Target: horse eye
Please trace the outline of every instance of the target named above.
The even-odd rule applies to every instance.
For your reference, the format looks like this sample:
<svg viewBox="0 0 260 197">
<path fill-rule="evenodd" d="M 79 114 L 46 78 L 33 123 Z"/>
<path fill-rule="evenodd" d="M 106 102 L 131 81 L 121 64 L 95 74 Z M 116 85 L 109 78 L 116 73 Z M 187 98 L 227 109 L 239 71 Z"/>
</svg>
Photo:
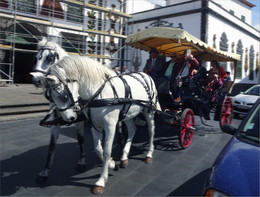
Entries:
<svg viewBox="0 0 260 197">
<path fill-rule="evenodd" d="M 67 102 L 68 100 L 68 95 L 66 91 L 62 91 L 60 95 L 60 99 L 64 102 Z"/>
</svg>

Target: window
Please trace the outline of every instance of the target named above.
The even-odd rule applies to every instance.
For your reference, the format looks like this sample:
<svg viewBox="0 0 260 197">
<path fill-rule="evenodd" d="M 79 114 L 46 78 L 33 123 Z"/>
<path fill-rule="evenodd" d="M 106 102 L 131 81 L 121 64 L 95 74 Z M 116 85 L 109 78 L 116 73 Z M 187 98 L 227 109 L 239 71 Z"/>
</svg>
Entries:
<svg viewBox="0 0 260 197">
<path fill-rule="evenodd" d="M 234 15 L 234 11 L 232 10 L 230 10 L 230 14 L 233 15 Z"/>
<path fill-rule="evenodd" d="M 259 144 L 259 114 L 260 106 L 258 105 L 254 110 L 251 115 L 247 121 L 245 125 L 239 133 L 238 135 L 242 138 L 250 141 Z"/>
<path fill-rule="evenodd" d="M 224 51 L 228 51 L 228 40 L 225 32 L 223 32 L 220 39 L 220 50 Z M 223 70 L 227 70 L 227 63 L 225 62 L 221 62 L 220 65 L 221 66 L 225 69 Z"/>
<path fill-rule="evenodd" d="M 241 15 L 241 19 L 244 23 L 245 21 L 245 16 L 243 15 Z"/>
<path fill-rule="evenodd" d="M 59 18 L 63 19 L 64 17 L 63 10 L 61 5 L 60 2 L 56 1 L 57 2 L 50 0 L 44 0 L 44 1 L 41 8 L 41 14 L 47 16 L 52 17 Z"/>
<path fill-rule="evenodd" d="M 80 7 L 76 7 L 69 5 L 68 6 L 67 20 L 70 21 L 81 23 L 83 21 L 82 19 L 83 17 L 82 12 L 82 8 Z"/>
<path fill-rule="evenodd" d="M 254 80 L 254 47 L 251 45 L 249 53 L 249 80 Z"/>
<path fill-rule="evenodd" d="M 63 37 L 62 40 L 62 44 L 61 44 L 64 49 L 68 52 L 79 53 L 79 52 L 84 54 L 85 52 L 85 47 L 86 49 L 85 42 L 83 42 L 87 39 L 84 36 L 70 33 L 64 32 L 62 32 Z"/>
<path fill-rule="evenodd" d="M 239 79 L 243 78 L 242 77 L 242 66 L 243 58 L 242 60 L 243 54 L 243 47 L 241 39 L 240 39 L 237 44 L 236 53 L 240 55 L 241 57 L 241 61 L 238 61 L 237 64 L 237 73 L 236 77 Z"/>
<path fill-rule="evenodd" d="M 35 13 L 36 12 L 34 4 L 34 1 L 32 0 L 18 0 L 17 3 L 17 10 L 25 12 Z"/>
</svg>

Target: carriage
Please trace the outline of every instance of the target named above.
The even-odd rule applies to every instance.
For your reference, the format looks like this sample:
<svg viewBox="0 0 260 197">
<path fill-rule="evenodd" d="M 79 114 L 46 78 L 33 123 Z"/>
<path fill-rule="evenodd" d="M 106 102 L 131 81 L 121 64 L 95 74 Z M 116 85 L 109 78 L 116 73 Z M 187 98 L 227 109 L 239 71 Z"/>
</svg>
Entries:
<svg viewBox="0 0 260 197">
<path fill-rule="evenodd" d="M 159 123 L 173 127 L 177 126 L 180 128 L 179 137 L 180 144 L 183 148 L 187 148 L 191 143 L 195 128 L 194 123 L 194 108 L 193 103 L 197 104 L 203 101 L 199 94 L 187 95 L 187 99 L 177 103 L 157 100 L 157 91 L 153 80 L 146 73 L 130 73 L 122 75 L 117 75 L 114 71 L 98 62 L 82 56 L 76 56 L 72 57 L 67 54 L 62 55 L 62 50 L 57 44 L 45 41 L 36 56 L 37 62 L 33 75 L 38 76 L 42 84 L 45 88 L 45 94 L 50 100 L 51 111 L 42 121 L 40 125 L 51 126 L 52 139 L 49 146 L 50 148 L 46 164 L 44 170 L 39 174 L 40 180 L 47 179 L 51 164 L 56 143 L 58 138 L 59 126 L 78 122 L 84 120 L 90 120 L 92 125 L 91 129 L 93 137 L 95 149 L 99 157 L 104 163 L 102 174 L 93 189 L 93 193 L 102 193 L 108 178 L 108 167 L 116 169 L 115 161 L 110 158 L 115 131 L 117 122 L 120 120 L 124 121 L 128 130 L 128 138 L 125 145 L 121 159 L 122 165 L 126 165 L 128 161 L 128 156 L 135 131 L 135 125 L 133 119 L 141 113 L 145 116 L 149 132 L 149 149 L 145 159 L 146 163 L 151 163 L 154 149 L 153 143 L 154 135 L 154 119 Z M 181 55 L 186 49 L 191 49 L 194 56 L 199 60 L 209 61 L 213 58 L 219 61 L 235 61 L 234 68 L 236 68 L 236 61 L 240 57 L 235 55 L 213 49 L 206 44 L 180 29 L 164 28 L 152 28 L 135 34 L 130 36 L 126 39 L 126 43 L 130 46 L 147 51 L 154 47 L 166 56 L 175 50 Z M 227 97 L 221 106 L 221 125 L 228 123 L 231 124 L 232 118 L 232 104 L 231 99 Z M 78 140 L 81 152 L 78 165 L 85 166 L 84 138 L 84 122 L 78 125 Z M 49 122 L 48 119 L 51 116 L 56 114 L 60 115 Z M 103 131 L 105 137 L 104 152 L 102 146 L 102 141 Z M 225 91 L 229 90 L 233 82 L 229 81 Z M 166 110 L 162 111 L 160 105 Z M 83 120 L 79 118 L 83 116 Z"/>
<path fill-rule="evenodd" d="M 172 97 L 171 92 L 167 94 L 159 94 L 159 100 L 164 112 L 158 113 L 157 122 L 171 126 L 179 126 L 179 141 L 182 148 L 186 148 L 190 145 L 193 135 L 195 129 L 194 124 L 194 114 L 199 115 L 202 117 L 210 115 L 207 113 L 214 113 L 218 120 L 220 126 L 232 123 L 233 113 L 232 99 L 227 96 L 231 89 L 234 82 L 229 76 L 226 77 L 222 85 L 216 89 L 213 89 L 202 83 L 207 76 L 207 72 L 203 68 L 189 80 L 188 84 L 184 90 L 180 101 L 176 102 Z M 170 56 L 171 52 L 176 52 L 181 56 L 187 49 L 191 49 L 191 53 L 200 63 L 214 60 L 220 62 L 232 62 L 234 70 L 234 78 L 235 80 L 237 61 L 241 59 L 239 55 L 222 51 L 216 50 L 200 40 L 181 29 L 162 27 L 155 27 L 153 28 L 143 30 L 127 37 L 126 44 L 137 49 L 148 51 L 155 48 L 162 56 Z M 203 124 L 206 125 L 203 119 L 201 118 Z"/>
</svg>

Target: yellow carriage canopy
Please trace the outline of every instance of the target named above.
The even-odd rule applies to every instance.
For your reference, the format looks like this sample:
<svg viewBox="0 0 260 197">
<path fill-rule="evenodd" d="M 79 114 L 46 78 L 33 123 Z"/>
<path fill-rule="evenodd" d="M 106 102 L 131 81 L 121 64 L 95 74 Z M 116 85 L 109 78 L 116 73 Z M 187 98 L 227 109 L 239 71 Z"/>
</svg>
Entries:
<svg viewBox="0 0 260 197">
<path fill-rule="evenodd" d="M 143 30 L 131 35 L 126 38 L 126 44 L 132 47 L 143 50 L 148 51 L 155 47 L 159 52 L 159 53 L 169 57 L 172 52 L 178 52 L 181 56 L 187 49 L 191 49 L 192 54 L 199 60 L 204 61 L 209 61 L 213 60 L 222 61 L 229 61 L 240 60 L 240 55 L 232 53 L 222 51 L 212 48 L 204 42 L 193 36 L 184 30 L 178 28 L 158 27 Z"/>
</svg>

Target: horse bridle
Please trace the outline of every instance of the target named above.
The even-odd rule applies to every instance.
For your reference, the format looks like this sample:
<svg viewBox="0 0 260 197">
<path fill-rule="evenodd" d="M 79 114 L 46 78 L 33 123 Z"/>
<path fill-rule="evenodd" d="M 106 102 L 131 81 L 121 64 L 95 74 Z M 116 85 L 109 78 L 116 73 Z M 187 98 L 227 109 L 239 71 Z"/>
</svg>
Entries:
<svg viewBox="0 0 260 197">
<path fill-rule="evenodd" d="M 49 64 L 53 64 L 57 58 L 58 61 L 59 59 L 60 58 L 58 53 L 56 47 L 50 47 L 44 46 L 39 49 L 40 55 L 39 59 L 40 61 L 42 59 L 42 55 L 45 50 L 49 50 L 49 54 L 47 58 L 47 60 L 51 63 Z M 41 70 L 35 70 L 36 72 L 40 72 L 44 74 L 45 74 L 47 73 Z M 53 51 L 54 51 L 54 53 L 50 52 Z"/>
<path fill-rule="evenodd" d="M 68 80 L 67 78 L 66 83 L 60 82 L 58 84 L 52 85 L 47 85 L 46 91 L 47 90 L 49 90 L 49 92 L 45 92 L 45 97 L 50 99 L 50 101 L 54 101 L 52 97 L 52 95 L 51 91 L 55 91 L 59 96 L 60 100 L 65 103 L 66 102 L 70 99 L 71 103 L 68 107 L 64 108 L 58 108 L 57 104 L 55 104 L 58 111 L 63 112 L 61 111 L 66 111 L 68 109 L 72 107 L 74 107 L 74 111 L 78 113 L 80 112 L 79 100 L 75 101 L 71 92 L 69 88 L 68 87 L 68 83 L 74 83 L 78 81 L 76 80 Z M 62 85 L 64 86 L 64 89 L 61 91 L 56 90 Z M 49 93 L 48 97 L 47 94 L 47 93 Z"/>
</svg>

